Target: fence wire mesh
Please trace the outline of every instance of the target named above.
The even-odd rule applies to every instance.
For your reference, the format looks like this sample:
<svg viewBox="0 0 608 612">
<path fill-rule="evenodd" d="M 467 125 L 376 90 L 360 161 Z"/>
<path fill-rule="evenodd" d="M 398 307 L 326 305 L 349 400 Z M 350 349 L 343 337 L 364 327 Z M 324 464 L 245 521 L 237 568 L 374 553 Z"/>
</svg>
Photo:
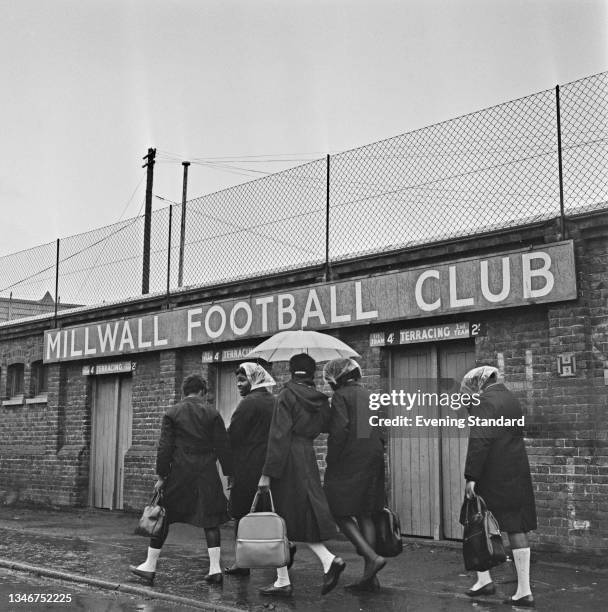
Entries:
<svg viewBox="0 0 608 612">
<path fill-rule="evenodd" d="M 328 168 L 325 158 L 186 202 L 182 287 L 209 285 L 324 264 L 328 239 L 330 261 L 453 239 L 554 218 L 560 216 L 557 91 L 549 90 L 332 156 Z M 60 240 L 58 293 L 61 308 L 125 301 L 142 294 L 144 216 L 140 216 Z M 569 216 L 608 207 L 608 72 L 559 87 L 563 173 L 564 213 Z M 54 311 L 56 242 L 52 242 L 0 258 L 0 321 Z M 153 211 L 151 223 L 149 293 L 157 294 L 178 289 L 182 204 Z M 329 202 L 328 235 L 325 227 Z"/>
</svg>

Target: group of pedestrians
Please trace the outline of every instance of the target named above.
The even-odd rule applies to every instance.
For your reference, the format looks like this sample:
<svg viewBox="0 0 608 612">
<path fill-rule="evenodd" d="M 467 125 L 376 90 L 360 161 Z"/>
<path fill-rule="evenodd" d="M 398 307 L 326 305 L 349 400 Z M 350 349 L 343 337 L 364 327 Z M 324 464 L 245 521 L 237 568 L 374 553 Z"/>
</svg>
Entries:
<svg viewBox="0 0 608 612">
<path fill-rule="evenodd" d="M 365 561 L 361 579 L 345 587 L 353 590 L 374 591 L 380 588 L 376 574 L 385 566 L 386 560 L 375 552 L 374 514 L 383 510 L 385 496 L 384 471 L 384 441 L 380 432 L 367 424 L 369 393 L 361 384 L 362 371 L 357 362 L 351 359 L 337 359 L 326 363 L 323 373 L 334 392 L 331 404 L 327 395 L 317 389 L 314 380 L 317 365 L 309 355 L 302 353 L 289 360 L 290 377 L 276 397 L 269 392 L 276 382 L 260 364 L 248 362 L 241 364 L 236 371 L 236 384 L 242 398 L 233 414 L 227 432 L 218 412 L 205 403 L 206 383 L 199 375 L 188 376 L 183 383 L 184 399 L 167 411 L 163 418 L 156 465 L 158 478 L 154 489 L 162 489 L 167 516 L 162 536 L 150 539 L 146 561 L 130 571 L 150 583 L 154 581 L 157 561 L 170 524 L 178 521 L 204 528 L 209 556 L 209 571 L 203 580 L 213 584 L 222 584 L 219 526 L 232 517 L 237 531 L 239 520 L 249 512 L 255 493 L 271 491 L 276 509 L 285 522 L 290 543 L 290 558 L 287 566 L 278 568 L 275 582 L 260 590 L 262 595 L 291 596 L 292 588 L 289 571 L 297 550 L 297 543 L 304 544 L 319 558 L 323 569 L 321 594 L 329 593 L 336 585 L 346 563 L 326 547 L 324 542 L 336 536 L 338 526 Z M 321 483 L 314 441 L 323 432 L 328 433 L 325 480 Z M 216 465 L 217 458 L 227 479 L 230 496 L 227 504 Z M 227 575 L 248 576 L 251 571 L 235 564 L 223 569 Z"/>
<path fill-rule="evenodd" d="M 380 588 L 377 575 L 387 561 L 375 552 L 376 538 L 375 517 L 385 506 L 385 441 L 380 430 L 369 425 L 369 393 L 361 383 L 362 371 L 354 359 L 335 359 L 324 365 L 323 376 L 334 392 L 331 400 L 315 386 L 316 362 L 307 354 L 298 354 L 289 359 L 290 378 L 275 397 L 269 390 L 277 383 L 260 364 L 245 362 L 236 369 L 236 384 L 242 398 L 232 416 L 228 431 L 219 413 L 204 402 L 206 383 L 199 375 L 188 376 L 183 383 L 184 399 L 168 410 L 163 418 L 156 463 L 158 478 L 154 489 L 163 489 L 167 518 L 162 534 L 150 540 L 146 561 L 130 570 L 152 584 L 161 549 L 171 523 L 184 522 L 204 529 L 209 554 L 209 571 L 203 580 L 220 585 L 224 579 L 220 563 L 220 525 L 233 517 L 236 531 L 240 519 L 250 511 L 255 493 L 271 490 L 277 511 L 285 521 L 290 544 L 288 565 L 278 568 L 275 582 L 260 590 L 262 595 L 291 596 L 292 588 L 289 572 L 299 544 L 306 544 L 323 566 L 322 595 L 333 590 L 346 566 L 344 561 L 323 544 L 340 531 L 348 538 L 364 561 L 362 578 L 344 588 L 373 592 Z M 517 574 L 517 592 L 504 602 L 521 607 L 534 607 L 529 578 L 530 552 L 527 533 L 537 527 L 531 476 L 521 427 L 471 426 L 465 469 L 465 497 L 481 495 L 508 535 Z M 483 420 L 501 417 L 517 420 L 523 413 L 517 398 L 498 380 L 498 369 L 484 365 L 465 374 L 461 391 L 478 394 L 481 401 L 471 411 Z M 496 593 L 489 571 L 477 572 L 477 582 L 465 593 L 474 599 Z M 323 432 L 328 433 L 325 477 L 322 485 L 313 441 Z M 232 564 L 223 570 L 231 576 L 248 576 L 251 570 Z M 227 503 L 216 465 L 218 459 L 231 492 Z"/>
</svg>

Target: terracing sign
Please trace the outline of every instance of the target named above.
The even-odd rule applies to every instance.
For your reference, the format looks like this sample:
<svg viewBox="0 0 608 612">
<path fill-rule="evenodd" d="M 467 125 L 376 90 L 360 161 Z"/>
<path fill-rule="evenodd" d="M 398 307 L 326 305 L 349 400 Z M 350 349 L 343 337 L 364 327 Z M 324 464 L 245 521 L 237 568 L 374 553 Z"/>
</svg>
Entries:
<svg viewBox="0 0 608 612">
<path fill-rule="evenodd" d="M 45 332 L 44 363 L 142 352 L 188 346 L 203 345 L 250 337 L 265 336 L 287 329 L 314 328 L 319 329 L 425 317 L 577 299 L 573 241 L 565 241 L 533 249 L 521 250 L 480 258 L 461 259 L 446 263 L 340 282 L 319 284 L 294 290 L 202 304 L 144 316 L 109 321 Z"/>
</svg>

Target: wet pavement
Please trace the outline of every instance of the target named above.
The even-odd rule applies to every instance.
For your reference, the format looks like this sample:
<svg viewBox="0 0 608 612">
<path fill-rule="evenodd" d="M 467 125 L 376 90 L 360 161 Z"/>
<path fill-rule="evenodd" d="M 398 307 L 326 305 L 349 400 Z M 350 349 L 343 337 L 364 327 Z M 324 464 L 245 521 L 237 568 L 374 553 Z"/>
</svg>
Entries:
<svg viewBox="0 0 608 612">
<path fill-rule="evenodd" d="M 354 595 L 344 590 L 343 585 L 358 579 L 363 564 L 347 541 L 338 539 L 329 543 L 329 549 L 346 559 L 347 567 L 337 588 L 325 597 L 320 596 L 321 567 L 316 557 L 304 546 L 299 546 L 291 576 L 295 595 L 289 599 L 266 598 L 257 593 L 258 588 L 270 584 L 274 578 L 273 570 L 257 570 L 248 578 L 226 577 L 223 587 L 209 586 L 202 580 L 209 566 L 202 531 L 185 525 L 174 525 L 161 555 L 154 587 L 148 587 L 129 573 L 128 564 L 140 564 L 145 558 L 147 539 L 132 534 L 139 517 L 126 513 L 83 509 L 53 510 L 30 508 L 0 507 L 0 566 L 8 567 L 9 562 L 29 565 L 79 576 L 114 591 L 131 590 L 131 594 L 173 602 L 175 610 L 179 603 L 211 610 L 225 610 L 325 612 L 460 611 L 479 612 L 515 609 L 501 603 L 503 598 L 515 593 L 514 572 L 511 564 L 506 564 L 492 573 L 498 589 L 497 595 L 472 600 L 463 594 L 474 581 L 474 574 L 464 572 L 459 544 L 408 541 L 401 556 L 391 560 L 378 576 L 383 587 L 379 593 Z M 538 610 L 565 611 L 605 611 L 608 598 L 608 569 L 592 570 L 584 567 L 550 562 L 539 553 L 534 555 L 531 571 L 532 584 Z M 233 530 L 227 526 L 222 533 L 222 566 L 230 564 L 234 557 Z M 61 592 L 68 592 L 63 581 Z M 35 607 L 21 609 L 45 609 Z"/>
<path fill-rule="evenodd" d="M 89 588 L 69 582 L 40 578 L 30 573 L 16 572 L 0 568 L 0 609 L 4 612 L 20 612 L 36 610 L 51 612 L 71 611 L 94 612 L 196 612 L 196 608 L 179 605 L 173 602 L 156 601 L 141 597 L 105 590 Z"/>
</svg>

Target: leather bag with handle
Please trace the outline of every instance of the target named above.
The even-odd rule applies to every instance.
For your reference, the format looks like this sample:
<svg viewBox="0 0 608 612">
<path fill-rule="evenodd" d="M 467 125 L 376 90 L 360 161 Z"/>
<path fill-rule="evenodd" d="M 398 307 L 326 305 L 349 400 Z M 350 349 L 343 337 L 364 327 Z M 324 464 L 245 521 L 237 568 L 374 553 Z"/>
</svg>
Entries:
<svg viewBox="0 0 608 612">
<path fill-rule="evenodd" d="M 373 519 L 376 531 L 376 543 L 375 550 L 377 554 L 386 557 L 394 557 L 402 553 L 403 547 L 401 536 L 400 523 L 399 517 L 386 505 L 383 510 L 373 515 Z"/>
<path fill-rule="evenodd" d="M 463 557 L 466 570 L 486 571 L 506 561 L 506 556 L 500 533 L 500 527 L 494 516 L 487 508 L 485 502 L 481 496 L 477 495 L 472 499 L 465 498 L 463 513 L 465 517 L 463 539 Z"/>
<path fill-rule="evenodd" d="M 259 490 L 255 496 L 249 513 L 239 520 L 236 542 L 236 565 L 240 568 L 276 568 L 286 566 L 290 559 L 289 543 L 285 521 L 275 511 L 274 504 L 270 490 L 269 491 L 272 512 L 254 512 L 260 496 Z"/>
<path fill-rule="evenodd" d="M 149 504 L 145 506 L 141 517 L 135 530 L 135 534 L 147 537 L 154 537 L 160 534 L 163 528 L 163 525 L 166 519 L 166 511 L 162 504 L 162 490 L 155 491 Z"/>
</svg>

